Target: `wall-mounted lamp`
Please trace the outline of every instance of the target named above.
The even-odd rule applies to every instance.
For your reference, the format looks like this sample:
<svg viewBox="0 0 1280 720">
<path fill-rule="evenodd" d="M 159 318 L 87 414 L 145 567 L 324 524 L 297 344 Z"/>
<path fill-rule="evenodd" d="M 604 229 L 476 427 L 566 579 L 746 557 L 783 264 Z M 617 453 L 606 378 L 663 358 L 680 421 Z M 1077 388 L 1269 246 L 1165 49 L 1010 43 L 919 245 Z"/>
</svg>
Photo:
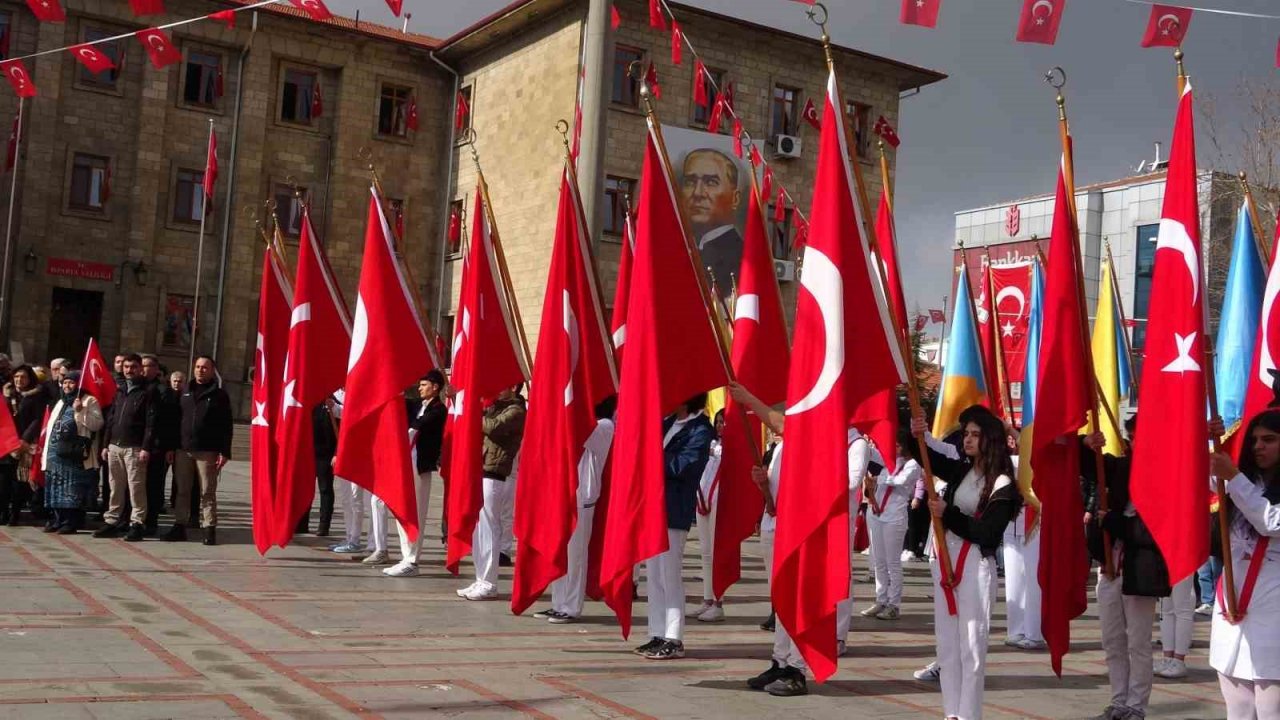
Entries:
<svg viewBox="0 0 1280 720">
<path fill-rule="evenodd" d="M 116 275 L 115 286 L 120 287 L 123 283 L 124 269 L 132 269 L 137 285 L 146 287 L 149 274 L 149 269 L 143 260 L 135 261 L 125 260 L 120 263 L 120 273 Z"/>
<path fill-rule="evenodd" d="M 29 248 L 23 259 L 23 268 L 26 273 L 31 274 L 36 272 L 38 264 L 38 258 L 33 249 Z"/>
</svg>

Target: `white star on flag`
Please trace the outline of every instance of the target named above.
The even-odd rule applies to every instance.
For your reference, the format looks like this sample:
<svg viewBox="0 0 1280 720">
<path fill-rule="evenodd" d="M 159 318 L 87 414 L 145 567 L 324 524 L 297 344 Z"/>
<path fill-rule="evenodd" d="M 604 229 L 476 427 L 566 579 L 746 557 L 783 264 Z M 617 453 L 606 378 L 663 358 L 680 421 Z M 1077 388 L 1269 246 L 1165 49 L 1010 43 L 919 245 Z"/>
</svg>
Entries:
<svg viewBox="0 0 1280 720">
<path fill-rule="evenodd" d="M 271 427 L 265 417 L 266 403 L 254 402 L 255 410 L 255 414 L 251 421 L 251 425 L 266 427 Z"/>
<path fill-rule="evenodd" d="M 1004 337 L 1013 337 L 1014 335 L 1015 326 L 1011 322 L 1007 321 L 1002 327 L 1002 332 Z"/>
<path fill-rule="evenodd" d="M 1192 332 L 1189 336 L 1185 336 L 1174 333 L 1178 354 L 1176 358 L 1162 369 L 1163 372 L 1177 373 L 1182 374 L 1188 372 L 1200 372 L 1202 367 L 1189 355 L 1198 333 Z"/>
</svg>

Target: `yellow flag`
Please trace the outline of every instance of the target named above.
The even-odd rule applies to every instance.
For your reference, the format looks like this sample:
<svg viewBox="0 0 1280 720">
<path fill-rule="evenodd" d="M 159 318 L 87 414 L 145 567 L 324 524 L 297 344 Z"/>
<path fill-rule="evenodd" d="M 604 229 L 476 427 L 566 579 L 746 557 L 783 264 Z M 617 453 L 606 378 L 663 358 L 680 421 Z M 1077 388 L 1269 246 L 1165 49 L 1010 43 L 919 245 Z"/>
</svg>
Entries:
<svg viewBox="0 0 1280 720">
<path fill-rule="evenodd" d="M 708 397 L 706 405 L 706 410 L 708 418 L 714 420 L 716 414 L 725 407 L 727 400 L 726 388 L 718 388 L 708 392 Z"/>
<path fill-rule="evenodd" d="M 1102 263 L 1102 275 L 1091 342 L 1092 359 L 1100 390 L 1099 403 L 1105 406 L 1102 411 L 1101 430 L 1106 440 L 1104 452 L 1118 457 L 1126 453 L 1118 424 L 1120 416 L 1120 401 L 1127 393 L 1126 388 L 1122 388 L 1121 377 L 1124 372 L 1121 366 L 1121 353 L 1127 351 L 1122 347 L 1120 317 L 1112 271 L 1112 264 L 1109 258 Z M 1082 432 L 1093 433 L 1095 427 L 1091 411 L 1090 422 Z"/>
</svg>

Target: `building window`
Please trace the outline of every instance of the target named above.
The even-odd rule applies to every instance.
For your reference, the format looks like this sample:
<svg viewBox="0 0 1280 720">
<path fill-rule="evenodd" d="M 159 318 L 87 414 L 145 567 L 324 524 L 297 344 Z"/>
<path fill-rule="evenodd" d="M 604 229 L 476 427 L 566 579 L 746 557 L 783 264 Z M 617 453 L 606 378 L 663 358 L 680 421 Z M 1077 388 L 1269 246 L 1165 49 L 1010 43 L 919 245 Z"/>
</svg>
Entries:
<svg viewBox="0 0 1280 720">
<path fill-rule="evenodd" d="M 112 90 L 116 89 L 120 71 L 121 57 L 119 41 L 96 43 L 95 48 L 111 59 L 116 67 L 97 74 L 93 73 L 83 65 L 77 64 L 76 84 L 92 87 Z M 101 29 L 89 27 L 84 29 L 82 42 L 95 42 L 119 34 Z"/>
<path fill-rule="evenodd" d="M 465 107 L 461 109 L 461 123 L 455 115 L 455 126 L 456 132 L 460 135 L 462 131 L 469 130 L 472 126 L 472 119 L 474 111 L 474 86 L 468 85 L 459 89 L 459 92 Z"/>
<path fill-rule="evenodd" d="M 203 171 L 184 169 L 179 169 L 176 176 L 174 192 L 173 217 L 175 221 L 186 223 L 199 223 L 203 217 L 204 207 L 204 193 L 203 189 L 204 175 Z"/>
<path fill-rule="evenodd" d="M 109 198 L 110 188 L 109 159 L 105 157 L 76 153 L 73 158 L 70 183 L 69 206 L 74 209 L 101 212 Z"/>
<path fill-rule="evenodd" d="M 184 71 L 183 102 L 188 105 L 212 108 L 217 106 L 222 94 L 222 55 L 202 51 L 190 50 L 187 55 Z"/>
<path fill-rule="evenodd" d="M 407 136 L 407 122 L 408 112 L 412 90 L 406 87 L 392 85 L 383 83 L 381 87 L 381 91 L 379 103 L 377 133 L 384 136 L 403 137 Z"/>
<path fill-rule="evenodd" d="M 643 61 L 644 51 L 636 48 L 619 45 L 615 49 L 611 102 L 615 104 L 631 107 L 639 107 L 639 80 L 632 76 L 630 70 L 632 63 Z"/>
<path fill-rule="evenodd" d="M 605 186 L 605 217 L 604 232 L 609 235 L 619 237 L 623 236 L 626 220 L 627 205 L 634 199 L 636 181 L 632 179 L 614 176 L 607 176 Z"/>
<path fill-rule="evenodd" d="M 1136 227 L 1136 265 L 1134 281 L 1134 295 L 1132 317 L 1134 323 L 1131 340 L 1131 347 L 1134 366 L 1133 371 L 1133 378 L 1141 378 L 1150 299 L 1155 261 L 1156 247 L 1159 230 L 1159 224 L 1150 224 Z M 1137 394 L 1138 388 L 1136 382 L 1131 389 L 1131 404 L 1136 405 L 1138 401 Z"/>
<path fill-rule="evenodd" d="M 192 320 L 194 313 L 194 297 L 190 295 L 172 294 L 166 294 L 164 321 L 162 337 L 162 344 L 168 348 L 183 349 L 190 348 L 191 342 Z"/>
<path fill-rule="evenodd" d="M 276 184 L 273 195 L 276 205 L 275 211 L 281 233 L 287 236 L 296 237 L 300 235 L 304 203 L 307 196 L 307 191 L 305 187 L 298 187 L 296 195 L 293 186 L 281 184 Z"/>
<path fill-rule="evenodd" d="M 871 106 L 853 101 L 848 101 L 846 105 L 847 121 L 850 127 L 850 133 L 854 139 L 855 149 L 854 147 L 855 157 L 859 159 L 866 159 L 870 157 L 870 137 L 872 128 L 870 120 Z"/>
<path fill-rule="evenodd" d="M 447 369 L 452 368 L 453 356 L 452 348 L 455 316 L 451 314 L 441 316 L 440 322 L 440 326 L 438 330 L 439 337 L 450 346 L 443 355 L 441 359 Z"/>
<path fill-rule="evenodd" d="M 717 93 L 725 89 L 727 81 L 727 71 L 706 67 L 708 79 L 704 77 L 703 81 L 708 101 L 706 108 L 698 105 L 695 99 L 693 103 L 693 123 L 705 127 L 709 123 L 713 106 L 716 100 Z M 722 123 L 722 127 L 731 126 L 732 122 Z"/>
<path fill-rule="evenodd" d="M 280 120 L 289 123 L 308 125 L 313 124 L 312 112 L 314 95 L 318 82 L 318 72 L 285 67 L 281 95 Z"/>
<path fill-rule="evenodd" d="M 8 13 L 0 13 L 0 59 L 8 59 L 12 54 L 11 49 L 12 33 L 12 16 Z"/>
<path fill-rule="evenodd" d="M 776 84 L 773 90 L 772 107 L 772 126 L 774 135 L 798 135 L 797 116 L 797 99 L 799 95 L 799 90 Z"/>
<path fill-rule="evenodd" d="M 772 250 L 774 259 L 790 259 L 791 253 L 791 231 L 793 210 L 788 208 L 784 212 L 784 219 L 780 222 L 774 219 L 775 205 L 770 205 L 768 209 L 770 223 L 772 234 Z"/>
</svg>

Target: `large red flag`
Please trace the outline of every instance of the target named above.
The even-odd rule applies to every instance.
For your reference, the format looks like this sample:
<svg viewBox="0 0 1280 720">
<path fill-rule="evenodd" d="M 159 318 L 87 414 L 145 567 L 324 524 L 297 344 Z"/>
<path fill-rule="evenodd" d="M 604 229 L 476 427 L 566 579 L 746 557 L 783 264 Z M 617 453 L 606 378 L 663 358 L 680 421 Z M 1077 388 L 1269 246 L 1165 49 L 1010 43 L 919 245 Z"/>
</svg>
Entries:
<svg viewBox="0 0 1280 720">
<path fill-rule="evenodd" d="M 876 218 L 876 237 L 880 260 L 883 262 L 890 305 L 894 312 L 894 320 L 898 325 L 899 331 L 905 333 L 907 320 L 904 295 L 896 249 L 896 232 L 895 223 L 889 200 L 889 192 L 886 187 L 881 193 Z"/>
<path fill-rule="evenodd" d="M 1208 501 L 1208 442 L 1204 340 L 1204 300 L 1193 119 L 1193 96 L 1188 82 L 1180 99 L 1171 150 L 1150 295 L 1144 364 L 1140 385 L 1142 411 L 1133 446 L 1130 497 L 1156 541 L 1166 561 L 1171 583 L 1179 582 L 1202 564 L 1210 549 L 1206 532 L 1187 532 L 1188 528 L 1202 528 Z"/>
<path fill-rule="evenodd" d="M 836 604 L 849 596 L 848 429 L 851 421 L 880 448 L 895 448 L 897 412 L 882 401 L 905 379 L 905 366 L 874 267 L 849 165 L 843 108 L 833 72 L 829 75 L 808 239 L 803 258 L 804 271 L 794 324 L 793 354 L 789 374 L 786 429 L 787 451 L 783 457 L 781 489 L 779 493 L 772 596 L 778 620 L 783 624 L 820 682 L 836 670 Z"/>
<path fill-rule="evenodd" d="M 411 462 L 406 408 L 402 392 L 432 367 L 428 342 L 408 284 L 397 261 L 391 232 L 383 210 L 384 204 L 376 188 L 371 188 L 365 243 L 347 367 L 344 409 L 334 473 L 369 491 L 384 502 L 413 540 L 419 535 L 414 472 Z"/>
<path fill-rule="evenodd" d="M 1053 380 L 1037 384 L 1035 403 L 1035 428 L 1030 461 L 1034 472 L 1033 488 L 1041 503 L 1039 580 L 1042 591 L 1042 631 L 1050 651 L 1053 670 L 1061 676 L 1062 657 L 1070 649 L 1070 621 L 1084 612 L 1087 606 L 1086 587 L 1090 565 L 1082 522 L 1083 510 L 1079 486 L 1079 448 L 1077 431 L 1086 424 L 1090 393 L 1089 352 L 1082 330 L 1085 326 L 1077 277 L 1079 264 L 1075 226 L 1064 171 L 1060 168 L 1046 273 L 1038 377 Z"/>
<path fill-rule="evenodd" d="M 203 189 L 205 201 L 205 212 L 208 213 L 212 207 L 214 192 L 218 174 L 217 145 L 216 133 L 211 129 L 208 142 L 206 163 L 203 181 Z"/>
<path fill-rule="evenodd" d="M 275 489 L 275 466 L 278 448 L 275 438 L 274 427 L 278 414 L 281 381 L 288 340 L 291 294 L 285 272 L 274 249 L 268 247 L 264 252 L 258 316 L 257 344 L 252 385 L 252 417 L 250 429 L 251 489 L 252 522 L 255 545 L 261 555 L 272 545 L 272 530 L 275 525 L 274 495 Z"/>
<path fill-rule="evenodd" d="M 107 368 L 108 366 L 95 339 L 91 337 L 87 347 L 82 366 L 82 375 L 80 383 L 80 390 L 82 394 L 93 396 L 104 411 L 113 403 L 117 388 L 114 380 Z"/>
<path fill-rule="evenodd" d="M 351 344 L 351 319 L 344 299 L 312 226 L 308 210 L 304 206 L 299 244 L 292 313 L 283 373 L 283 386 L 276 435 L 279 445 L 290 450 L 279 457 L 275 498 L 275 523 L 273 543 L 283 547 L 288 545 L 299 520 L 311 505 L 316 487 L 313 423 L 313 409 L 343 386 Z"/>
<path fill-rule="evenodd" d="M 980 346 L 986 386 L 989 390 L 988 395 L 988 404 L 993 413 L 1002 419 L 1006 417 L 1003 402 L 1004 393 L 1000 378 L 997 350 L 998 339 L 996 330 L 997 320 L 993 312 L 992 293 L 987 261 L 983 259 L 978 295 L 975 301 Z"/>
<path fill-rule="evenodd" d="M 688 240 L 681 222 L 675 187 L 663 160 L 657 129 L 650 118 L 646 151 L 637 200 L 636 241 L 628 309 L 628 341 L 622 364 L 608 512 L 600 580 L 606 602 L 618 617 L 624 637 L 629 636 L 633 596 L 632 575 L 634 565 L 669 549 L 664 499 L 663 418 L 692 396 L 727 384 L 719 342 L 709 319 L 711 311 L 697 275 L 702 270 L 685 259 L 690 257 Z"/>
<path fill-rule="evenodd" d="M 1024 382 L 1030 309 L 1032 263 L 1028 261 L 1005 265 L 994 265 L 990 266 L 992 301 L 994 308 L 1004 364 L 1006 384 Z"/>
<path fill-rule="evenodd" d="M 786 323 L 759 195 L 753 187 L 750 193 L 746 228 L 735 303 L 731 363 L 737 381 L 769 406 L 785 401 L 789 353 Z M 753 416 L 749 418 L 731 397 L 725 409 L 725 427 L 722 433 L 721 461 L 718 473 L 719 491 L 716 514 L 712 576 L 714 595 L 719 598 L 741 576 L 741 544 L 754 534 L 764 507 L 764 497 L 751 479 L 751 469 L 758 461 L 758 454 L 763 442 L 761 421 Z"/>
<path fill-rule="evenodd" d="M 627 319 L 632 267 L 635 245 L 634 229 L 631 215 L 628 213 L 624 220 L 623 239 L 610 327 L 615 352 L 620 362 L 622 349 L 627 337 Z"/>
<path fill-rule="evenodd" d="M 483 406 L 501 392 L 525 380 L 528 376 L 518 345 L 513 316 L 497 278 L 497 261 L 495 239 L 481 189 L 477 187 L 476 199 L 473 206 L 471 246 L 464 266 L 454 343 L 453 384 L 457 391 L 452 409 L 447 508 L 449 533 L 445 568 L 457 575 L 459 561 L 471 552 L 472 538 L 482 505 L 483 442 L 482 423 Z"/>
<path fill-rule="evenodd" d="M 588 437 L 595 427 L 594 407 L 616 391 L 615 368 L 599 299 L 586 226 L 575 180 L 566 161 L 561 187 L 555 243 L 552 252 L 524 436 L 519 487 L 516 496 L 514 531 L 521 550 L 516 558 L 511 607 L 517 615 L 529 607 L 551 582 L 567 572 L 567 547 L 577 521 L 578 464 Z"/>
<path fill-rule="evenodd" d="M 1255 349 L 1248 380 L 1242 417 L 1241 429 L 1231 435 L 1224 443 L 1224 451 L 1238 460 L 1244 446 L 1243 429 L 1254 416 L 1264 410 L 1276 400 L 1278 394 L 1276 389 L 1280 375 L 1277 371 L 1277 362 L 1280 358 L 1280 310 L 1276 302 L 1280 295 L 1280 265 L 1276 262 L 1280 245 L 1280 223 L 1277 224 L 1276 240 L 1273 244 L 1269 271 L 1264 289 L 1260 323 L 1257 334 Z"/>
</svg>

